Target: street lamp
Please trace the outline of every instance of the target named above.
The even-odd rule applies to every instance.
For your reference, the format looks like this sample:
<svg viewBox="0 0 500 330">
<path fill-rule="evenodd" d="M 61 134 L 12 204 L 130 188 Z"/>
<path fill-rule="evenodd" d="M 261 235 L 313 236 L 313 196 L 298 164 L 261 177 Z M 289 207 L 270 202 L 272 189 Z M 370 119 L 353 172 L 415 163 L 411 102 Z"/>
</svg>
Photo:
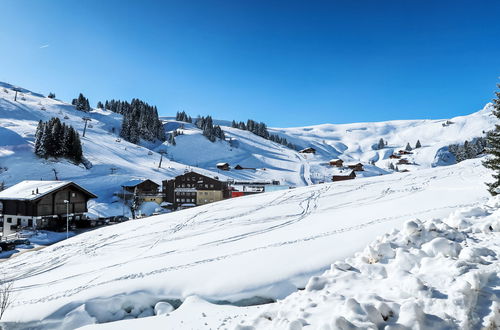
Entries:
<svg viewBox="0 0 500 330">
<path fill-rule="evenodd" d="M 64 200 L 65 205 L 66 203 L 67 211 L 67 225 L 66 229 L 67 235 L 67 240 L 69 237 L 69 200 Z"/>
</svg>

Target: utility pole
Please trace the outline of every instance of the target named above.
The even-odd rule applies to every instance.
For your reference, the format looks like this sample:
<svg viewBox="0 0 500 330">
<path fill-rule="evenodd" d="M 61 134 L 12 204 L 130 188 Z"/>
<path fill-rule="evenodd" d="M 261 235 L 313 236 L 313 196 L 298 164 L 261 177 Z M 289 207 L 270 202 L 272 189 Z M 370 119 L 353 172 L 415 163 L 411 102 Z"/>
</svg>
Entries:
<svg viewBox="0 0 500 330">
<path fill-rule="evenodd" d="M 110 170 L 111 173 L 109 174 L 115 174 L 115 172 L 119 169 L 115 167 L 111 167 Z"/>
<path fill-rule="evenodd" d="M 86 130 L 88 121 L 91 121 L 91 118 L 89 117 L 83 117 L 82 119 L 85 123 L 83 132 L 82 137 L 85 137 Z"/>
<path fill-rule="evenodd" d="M 161 150 L 157 152 L 160 153 L 161 156 L 158 168 L 161 168 L 162 160 L 164 153 L 166 156 L 167 152 L 166 150 Z"/>
<path fill-rule="evenodd" d="M 69 236 L 69 200 L 64 200 L 65 205 L 66 203 L 67 209 L 67 220 L 66 218 L 67 226 L 66 231 L 67 237 L 66 237 L 68 240 Z"/>
<path fill-rule="evenodd" d="M 51 169 L 53 170 L 55 176 L 55 180 L 58 181 L 59 181 L 57 174 L 58 174 L 58 173 L 55 168 Z"/>
</svg>

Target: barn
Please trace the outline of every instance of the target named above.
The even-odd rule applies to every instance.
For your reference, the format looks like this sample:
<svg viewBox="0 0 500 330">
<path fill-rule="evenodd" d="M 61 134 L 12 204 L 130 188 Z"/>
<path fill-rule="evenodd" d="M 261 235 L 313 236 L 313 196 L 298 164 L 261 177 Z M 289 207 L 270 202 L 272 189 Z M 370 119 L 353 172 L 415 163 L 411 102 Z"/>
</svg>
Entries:
<svg viewBox="0 0 500 330">
<path fill-rule="evenodd" d="M 230 170 L 230 166 L 229 163 L 225 162 L 219 162 L 221 163 L 217 163 L 216 166 L 219 170 L 229 171 Z"/>
<path fill-rule="evenodd" d="M 355 171 L 353 170 L 349 171 L 351 172 L 344 171 L 346 172 L 334 174 L 332 177 L 332 182 L 342 181 L 355 179 L 356 177 Z"/>
<path fill-rule="evenodd" d="M 304 149 L 303 149 L 298 152 L 301 153 L 305 153 L 314 154 L 316 153 L 316 149 L 311 147 L 309 147 Z"/>
</svg>

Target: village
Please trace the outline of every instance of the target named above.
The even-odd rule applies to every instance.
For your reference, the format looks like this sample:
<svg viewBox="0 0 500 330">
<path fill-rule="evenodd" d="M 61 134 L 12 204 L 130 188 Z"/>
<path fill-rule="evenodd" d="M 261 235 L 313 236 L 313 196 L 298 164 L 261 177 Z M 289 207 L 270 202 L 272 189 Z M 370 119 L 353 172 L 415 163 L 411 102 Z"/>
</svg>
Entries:
<svg viewBox="0 0 500 330">
<path fill-rule="evenodd" d="M 52 181 L 26 180 L 0 191 L 0 252 L 13 250 L 19 245 L 30 246 L 29 238 L 41 230 L 57 233 L 66 232 L 66 238 L 70 237 L 68 232 L 83 231 L 106 225 L 114 224 L 132 219 L 139 219 L 148 216 L 161 214 L 208 204 L 232 198 L 294 188 L 293 186 L 280 184 L 280 180 L 258 181 L 228 179 L 222 180 L 219 176 L 202 174 L 187 168 L 184 173 L 173 178 L 157 182 L 148 178 L 132 178 L 120 186 L 115 195 L 122 205 L 122 214 L 106 217 L 91 217 L 88 213 L 88 201 L 99 197 L 76 182 L 68 181 Z M 364 167 L 362 163 L 345 164 L 344 159 L 334 158 L 324 165 L 330 168 L 331 182 L 335 182 L 356 179 L 356 172 L 364 172 Z M 215 163 L 215 168 L 222 172 L 236 170 L 234 171 L 256 170 L 239 164 L 232 166 L 226 162 Z M 389 156 L 389 160 L 397 160 L 397 165 L 407 165 L 411 163 L 403 156 L 413 154 L 409 151 L 401 150 Z M 312 146 L 299 151 L 305 158 L 309 154 L 315 155 L 316 151 Z M 150 212 L 143 212 L 146 208 Z M 64 235 L 58 238 L 65 239 Z M 400 172 L 409 171 L 405 169 Z"/>
</svg>

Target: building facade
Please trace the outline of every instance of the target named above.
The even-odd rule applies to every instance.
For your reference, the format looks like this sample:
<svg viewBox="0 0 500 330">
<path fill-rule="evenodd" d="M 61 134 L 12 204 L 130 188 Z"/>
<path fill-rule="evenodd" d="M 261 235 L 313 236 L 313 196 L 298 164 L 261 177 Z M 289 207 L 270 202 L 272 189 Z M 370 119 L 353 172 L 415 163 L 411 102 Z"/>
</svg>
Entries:
<svg viewBox="0 0 500 330">
<path fill-rule="evenodd" d="M 63 230 L 66 226 L 66 219 L 69 214 L 69 220 L 73 222 L 84 219 L 84 213 L 88 211 L 87 206 L 88 200 L 97 196 L 73 182 L 65 181 L 24 181 L 18 184 L 0 192 L 0 220 L 2 236 L 6 236 L 24 227 L 30 227 L 36 229 Z"/>
<path fill-rule="evenodd" d="M 192 206 L 202 205 L 222 200 L 230 197 L 228 186 L 228 183 L 221 181 L 216 178 L 210 177 L 191 171 L 172 179 L 163 181 L 163 191 L 166 202 L 172 203 L 174 208 Z"/>
</svg>

